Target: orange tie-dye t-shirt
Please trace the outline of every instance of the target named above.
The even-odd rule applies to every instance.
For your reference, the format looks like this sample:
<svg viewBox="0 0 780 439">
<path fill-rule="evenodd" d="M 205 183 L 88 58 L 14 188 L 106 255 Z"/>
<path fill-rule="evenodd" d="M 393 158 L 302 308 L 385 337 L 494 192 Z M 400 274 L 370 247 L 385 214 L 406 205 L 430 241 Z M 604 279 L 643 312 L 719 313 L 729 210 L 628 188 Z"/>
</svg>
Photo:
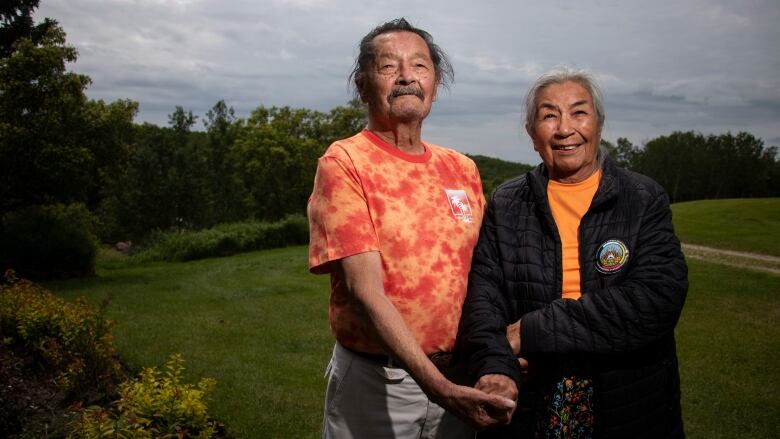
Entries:
<svg viewBox="0 0 780 439">
<path fill-rule="evenodd" d="M 407 154 L 389 145 L 367 130 L 350 138 L 334 142 L 319 160 L 313 191 L 308 204 L 310 231 L 309 266 L 313 273 L 331 273 L 331 288 L 329 314 L 332 331 L 339 342 L 350 349 L 372 353 L 384 352 L 379 343 L 366 332 L 348 298 L 344 283 L 332 269 L 331 262 L 363 252 L 378 251 L 381 255 L 385 294 L 398 310 L 426 353 L 451 351 L 454 344 L 474 248 L 477 240 L 485 203 L 478 171 L 473 161 L 458 152 L 426 143 L 424 153 L 420 155 Z"/>
</svg>

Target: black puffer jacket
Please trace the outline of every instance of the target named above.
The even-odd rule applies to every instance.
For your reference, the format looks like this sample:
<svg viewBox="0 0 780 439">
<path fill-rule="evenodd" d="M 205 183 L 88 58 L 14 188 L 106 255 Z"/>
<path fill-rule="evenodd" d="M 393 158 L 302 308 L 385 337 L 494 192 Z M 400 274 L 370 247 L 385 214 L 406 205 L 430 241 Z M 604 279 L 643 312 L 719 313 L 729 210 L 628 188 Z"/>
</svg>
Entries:
<svg viewBox="0 0 780 439">
<path fill-rule="evenodd" d="M 574 367 L 594 379 L 596 438 L 684 438 L 680 406 L 679 379 L 674 332 L 687 293 L 687 267 L 674 231 L 667 196 L 661 187 L 650 178 L 616 167 L 607 157 L 602 166 L 602 178 L 591 205 L 580 224 L 581 299 L 577 300 L 561 299 L 562 280 L 561 247 L 559 235 L 547 201 L 547 173 L 543 165 L 498 187 L 491 197 L 474 256 L 458 339 L 458 354 L 472 384 L 484 374 L 499 373 L 515 378 L 521 393 L 511 427 L 481 432 L 481 437 L 533 438 L 535 423 L 543 406 L 540 394 L 551 371 Z M 597 268 L 597 254 L 602 244 L 612 239 L 622 242 L 630 254 L 622 267 L 606 275 Z M 521 355 L 532 364 L 529 372 L 522 374 L 506 340 L 505 327 L 521 318 Z"/>
</svg>

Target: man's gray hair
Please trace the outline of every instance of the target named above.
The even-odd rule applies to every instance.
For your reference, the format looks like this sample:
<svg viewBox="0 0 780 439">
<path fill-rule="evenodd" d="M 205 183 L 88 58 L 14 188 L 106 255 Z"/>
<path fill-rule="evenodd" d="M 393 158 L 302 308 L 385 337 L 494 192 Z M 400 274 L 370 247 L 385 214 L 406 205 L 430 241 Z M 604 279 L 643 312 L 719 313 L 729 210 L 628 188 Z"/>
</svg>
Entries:
<svg viewBox="0 0 780 439">
<path fill-rule="evenodd" d="M 590 94 L 597 118 L 599 129 L 603 128 L 604 121 L 606 116 L 605 112 L 602 92 L 592 74 L 586 70 L 574 69 L 566 67 L 560 67 L 547 72 L 540 76 L 532 85 L 529 90 L 525 100 L 525 121 L 529 129 L 533 130 L 537 114 L 538 96 L 543 89 L 554 84 L 560 84 L 569 81 L 577 82 L 585 88 Z"/>
<path fill-rule="evenodd" d="M 369 32 L 361 41 L 359 47 L 359 53 L 349 77 L 349 81 L 353 86 L 354 97 L 359 100 L 366 84 L 367 76 L 374 61 L 375 51 L 374 38 L 385 33 L 398 32 L 411 32 L 416 34 L 424 40 L 429 50 L 434 67 L 437 86 L 447 87 L 454 79 L 454 71 L 444 51 L 433 41 L 433 37 L 427 32 L 410 24 L 405 18 L 399 18 L 379 25 Z"/>
</svg>

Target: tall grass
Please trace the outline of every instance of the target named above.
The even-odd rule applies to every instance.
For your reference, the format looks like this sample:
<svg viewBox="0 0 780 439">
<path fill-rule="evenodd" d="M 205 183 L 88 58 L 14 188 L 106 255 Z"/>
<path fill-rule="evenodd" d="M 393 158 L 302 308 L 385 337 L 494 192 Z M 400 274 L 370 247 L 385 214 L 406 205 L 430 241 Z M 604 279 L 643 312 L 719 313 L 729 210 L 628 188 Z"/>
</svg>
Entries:
<svg viewBox="0 0 780 439">
<path fill-rule="evenodd" d="M 160 233 L 152 238 L 153 244 L 148 248 L 134 257 L 135 261 L 186 261 L 214 257 L 221 257 L 243 252 L 283 247 L 290 245 L 307 244 L 309 236 L 307 219 L 302 215 L 291 215 L 279 221 L 272 223 L 253 221 L 217 225 L 213 228 L 199 231 L 173 232 Z"/>
</svg>

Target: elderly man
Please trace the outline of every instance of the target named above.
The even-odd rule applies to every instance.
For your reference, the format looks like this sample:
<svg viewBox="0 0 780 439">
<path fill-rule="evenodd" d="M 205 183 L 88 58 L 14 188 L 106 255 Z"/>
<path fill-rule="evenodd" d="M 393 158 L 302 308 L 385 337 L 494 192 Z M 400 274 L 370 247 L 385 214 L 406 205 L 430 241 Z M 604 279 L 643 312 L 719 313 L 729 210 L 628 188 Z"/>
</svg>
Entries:
<svg viewBox="0 0 780 439">
<path fill-rule="evenodd" d="M 469 437 L 469 428 L 444 412 L 442 406 L 477 428 L 507 422 L 515 405 L 513 400 L 451 383 L 444 375 L 457 331 L 473 248 L 478 237 L 484 203 L 480 178 L 473 162 L 461 154 L 420 140 L 422 124 L 436 98 L 438 87 L 453 76 L 447 59 L 428 33 L 400 18 L 378 26 L 363 38 L 352 75 L 358 96 L 368 107 L 368 128 L 352 137 L 333 143 L 320 159 L 308 210 L 311 234 L 309 260 L 311 272 L 331 274 L 329 318 L 337 342 L 328 368 L 323 437 L 346 438 L 372 438 Z"/>
<path fill-rule="evenodd" d="M 587 72 L 565 69 L 548 72 L 533 83 L 526 100 L 526 128 L 542 161 L 537 168 L 498 187 L 490 198 L 475 255 L 458 339 L 473 381 L 490 381 L 490 392 L 515 396 L 520 385 L 518 407 L 510 427 L 484 430 L 480 437 L 523 439 L 683 438 L 679 381 L 674 333 L 687 293 L 687 267 L 673 228 L 668 199 L 663 189 L 650 178 L 617 167 L 599 148 L 605 114 L 601 94 L 593 78 Z M 514 358 L 520 355 L 528 361 L 529 369 L 523 374 Z"/>
</svg>

